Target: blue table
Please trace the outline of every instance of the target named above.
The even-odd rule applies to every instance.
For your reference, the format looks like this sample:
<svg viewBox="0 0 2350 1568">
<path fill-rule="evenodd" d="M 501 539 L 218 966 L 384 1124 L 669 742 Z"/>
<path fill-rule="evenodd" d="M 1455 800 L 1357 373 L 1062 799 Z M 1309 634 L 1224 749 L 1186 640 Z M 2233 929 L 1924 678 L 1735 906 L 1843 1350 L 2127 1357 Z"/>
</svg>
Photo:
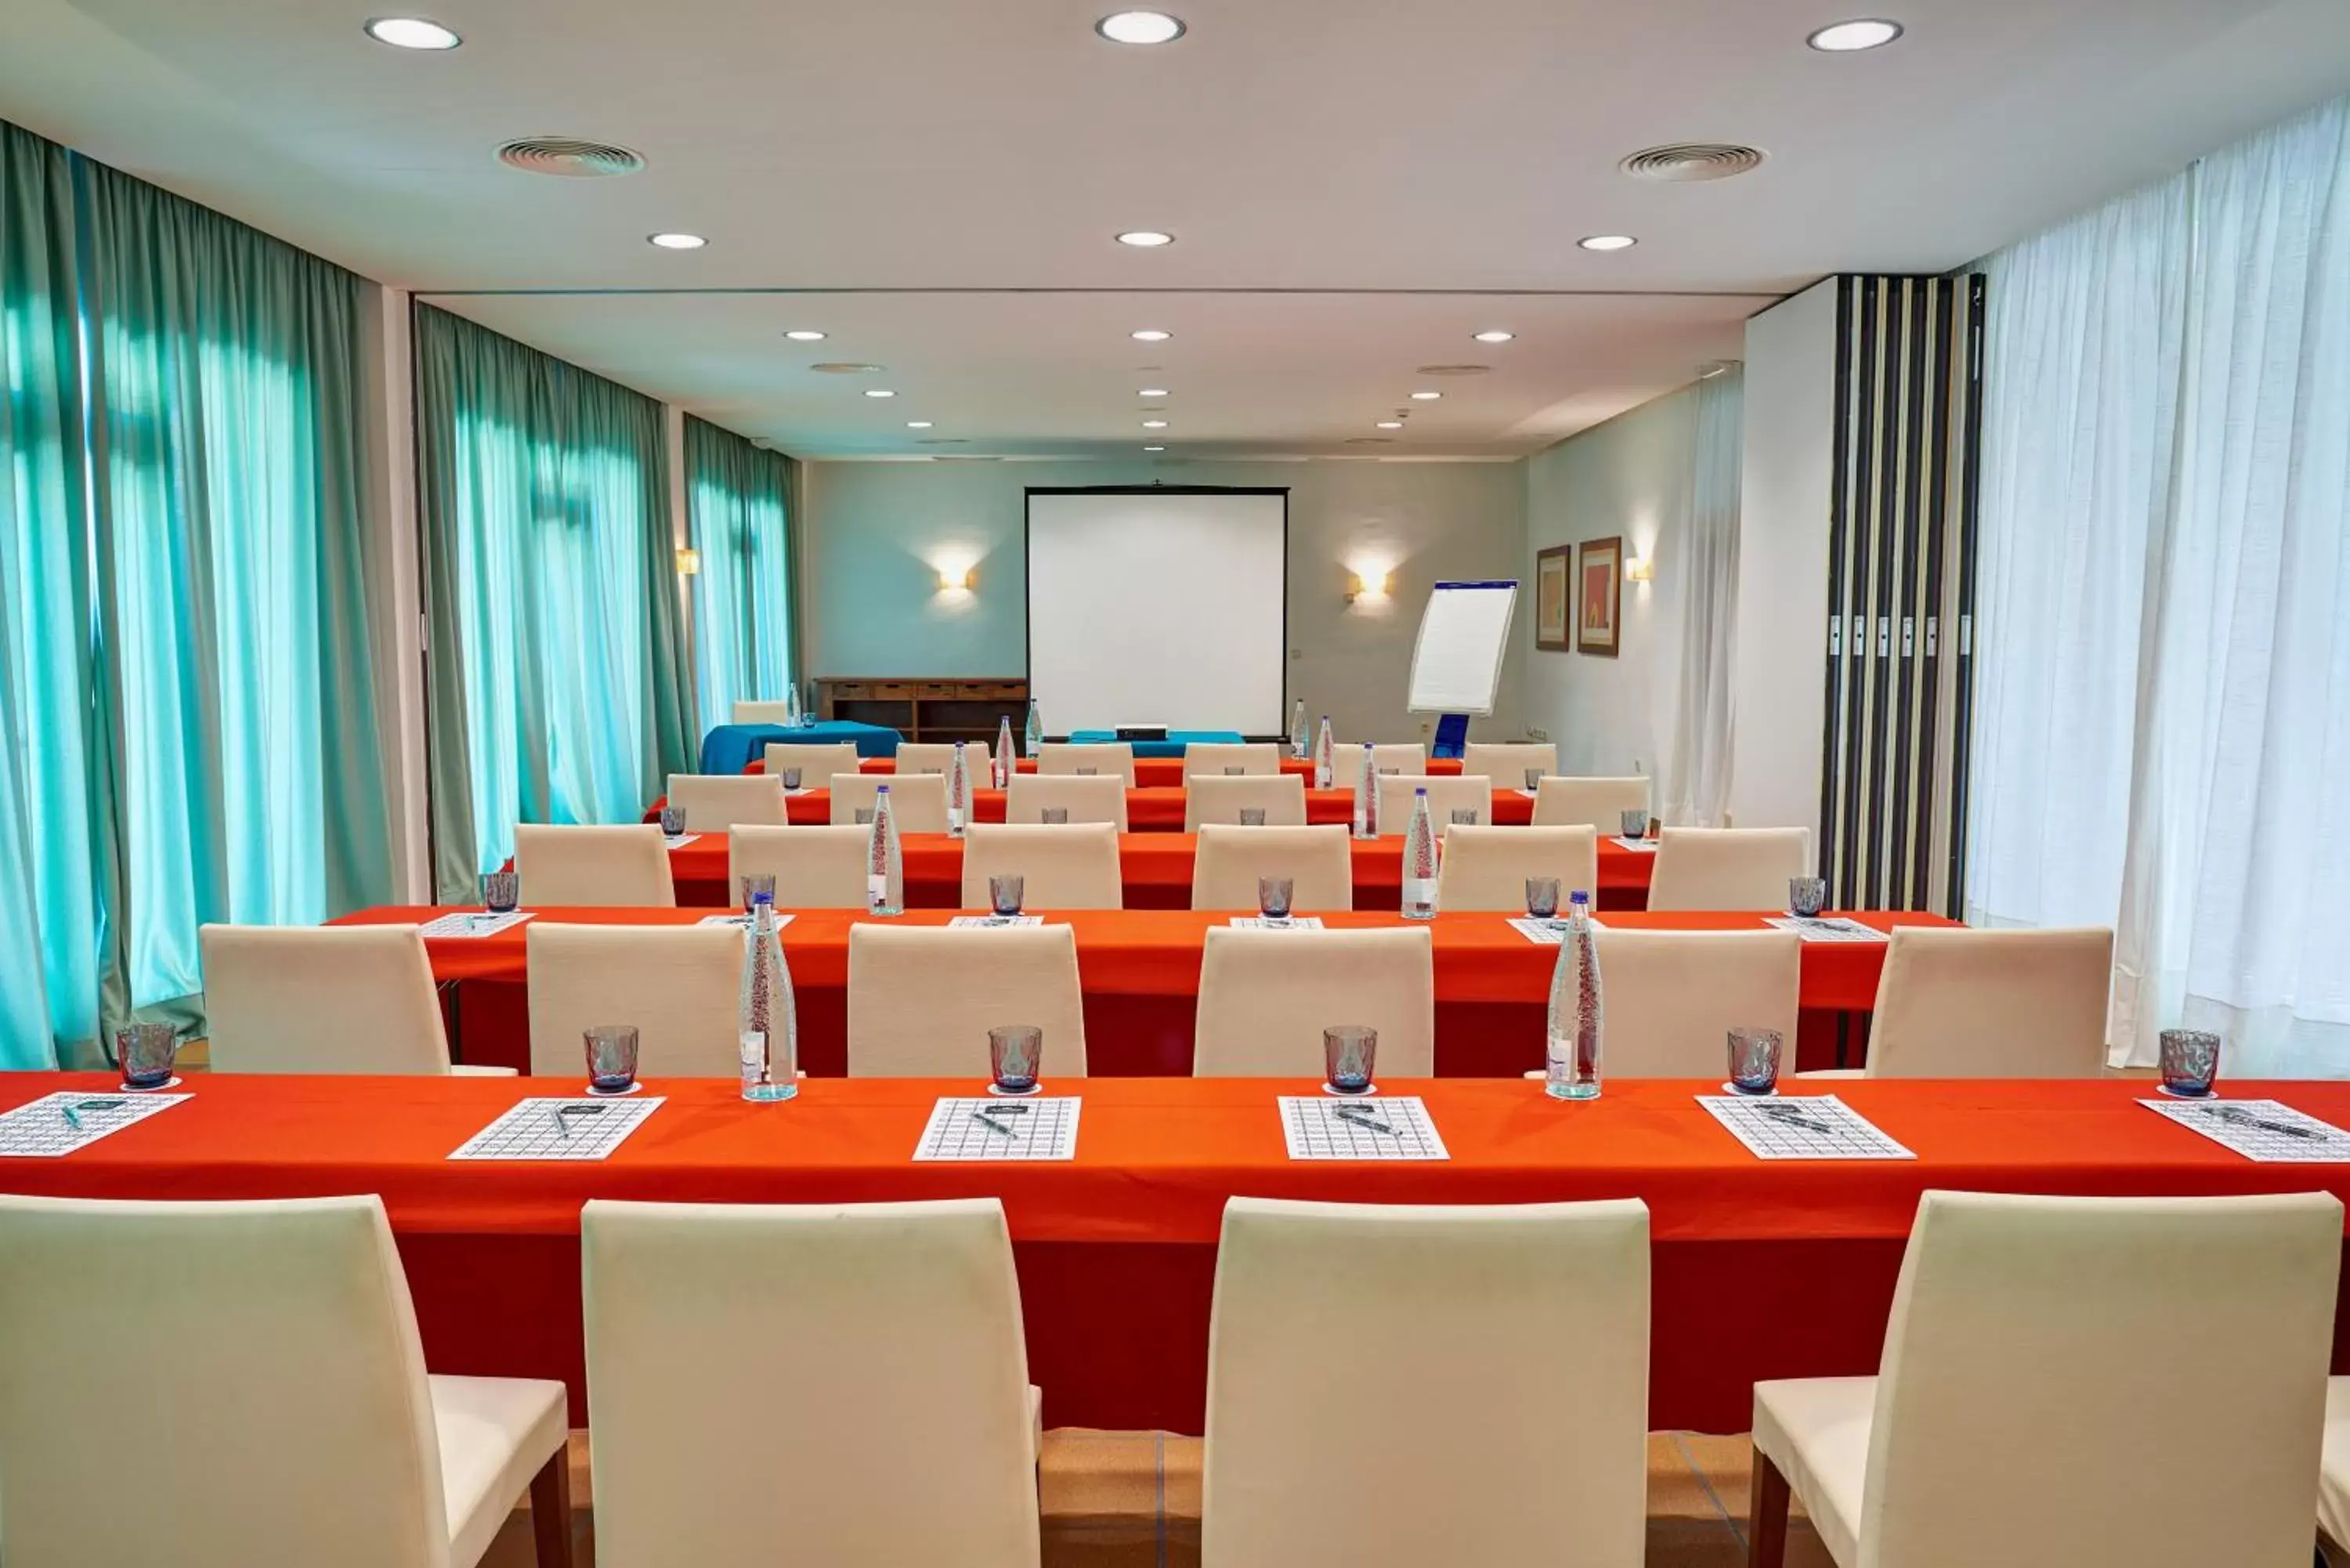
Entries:
<svg viewBox="0 0 2350 1568">
<path fill-rule="evenodd" d="M 720 725 L 712 729 L 704 737 L 700 753 L 700 771 L 704 774 L 737 774 L 763 756 L 767 743 L 821 743 L 855 742 L 861 757 L 893 757 L 901 741 L 900 733 L 892 728 L 843 721 L 815 722 L 795 728 L 775 724 Z"/>
<path fill-rule="evenodd" d="M 1138 758 L 1178 758 L 1183 756 L 1189 744 L 1242 743 L 1244 738 L 1240 732 L 1225 731 L 1170 731 L 1165 740 L 1132 742 L 1133 754 Z M 1112 730 L 1081 730 L 1071 732 L 1070 743 L 1116 743 L 1118 738 Z"/>
</svg>

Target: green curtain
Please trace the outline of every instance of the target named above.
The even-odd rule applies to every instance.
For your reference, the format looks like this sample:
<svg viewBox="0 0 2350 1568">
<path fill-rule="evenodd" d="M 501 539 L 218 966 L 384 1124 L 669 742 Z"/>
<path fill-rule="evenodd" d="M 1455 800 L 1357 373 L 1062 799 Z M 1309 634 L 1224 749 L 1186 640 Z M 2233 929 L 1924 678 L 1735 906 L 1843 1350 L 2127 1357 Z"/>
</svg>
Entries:
<svg viewBox="0 0 2350 1568">
<path fill-rule="evenodd" d="M 793 464 L 786 457 L 754 447 L 750 441 L 688 415 L 683 427 L 691 538 L 701 557 L 695 589 L 696 665 L 702 730 L 731 722 L 733 704 L 741 700 L 782 700 L 794 677 L 791 593 L 793 561 L 789 500 Z"/>
<path fill-rule="evenodd" d="M 420 306 L 414 337 L 420 486 L 432 666 L 429 699 L 435 886 L 443 901 L 473 899 L 479 875 L 506 861 L 517 822 L 608 823 L 636 820 L 663 786 L 666 774 L 690 765 L 685 666 L 667 508 L 667 464 L 660 409 L 654 401 L 448 313 Z"/>
</svg>

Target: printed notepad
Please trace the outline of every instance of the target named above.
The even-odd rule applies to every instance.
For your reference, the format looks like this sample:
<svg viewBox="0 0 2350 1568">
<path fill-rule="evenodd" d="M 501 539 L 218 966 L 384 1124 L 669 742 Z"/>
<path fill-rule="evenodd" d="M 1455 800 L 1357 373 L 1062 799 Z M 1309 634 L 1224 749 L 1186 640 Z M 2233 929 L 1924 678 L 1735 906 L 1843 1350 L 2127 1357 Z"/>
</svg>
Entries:
<svg viewBox="0 0 2350 1568">
<path fill-rule="evenodd" d="M 601 1160 L 607 1158 L 665 1102 L 661 1097 L 531 1097 L 514 1106 L 448 1157 L 451 1160 Z"/>
<path fill-rule="evenodd" d="M 1777 929 L 1795 931 L 1804 942 L 1887 942 L 1887 933 L 1845 917 L 1774 916 L 1766 918 L 1766 924 Z"/>
<path fill-rule="evenodd" d="M 2258 1163 L 2350 1163 L 2350 1133 L 2272 1100 L 2212 1100 L 2152 1099 L 2139 1101 L 2145 1106 Z"/>
<path fill-rule="evenodd" d="M 1284 920 L 1269 920 L 1260 917 L 1234 916 L 1229 920 L 1232 929 L 1274 930 L 1319 930 L 1324 929 L 1322 919 L 1314 916 L 1294 917 Z"/>
<path fill-rule="evenodd" d="M 939 1098 L 912 1156 L 916 1161 L 1013 1161 L 1066 1160 L 1074 1158 L 1082 1099 L 1076 1096 L 1022 1098 L 985 1096 Z"/>
<path fill-rule="evenodd" d="M 1753 1154 L 1766 1160 L 1912 1159 L 1914 1153 L 1890 1137 L 1834 1096 L 1700 1096 L 1697 1100 Z"/>
<path fill-rule="evenodd" d="M 54 1158 L 69 1155 L 133 1124 L 188 1100 L 191 1095 L 148 1092 L 87 1093 L 68 1091 L 52 1094 L 0 1116 L 0 1157 Z"/>
<path fill-rule="evenodd" d="M 1279 1106 L 1289 1158 L 1294 1160 L 1448 1160 L 1450 1154 L 1419 1096 L 1281 1096 Z"/>
<path fill-rule="evenodd" d="M 480 938 L 494 935 L 534 918 L 530 911 L 517 910 L 497 915 L 482 912 L 448 914 L 436 918 L 419 928 L 421 937 L 435 939 Z"/>
</svg>

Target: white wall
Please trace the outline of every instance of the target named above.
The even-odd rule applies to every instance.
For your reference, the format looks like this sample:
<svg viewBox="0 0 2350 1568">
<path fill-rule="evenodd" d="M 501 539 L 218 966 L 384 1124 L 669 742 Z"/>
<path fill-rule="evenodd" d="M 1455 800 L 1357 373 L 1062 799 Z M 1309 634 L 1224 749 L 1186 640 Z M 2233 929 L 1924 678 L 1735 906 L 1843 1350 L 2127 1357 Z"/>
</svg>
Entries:
<svg viewBox="0 0 2350 1568">
<path fill-rule="evenodd" d="M 1025 670 L 1025 590 L 1023 538 L 1025 488 L 1147 483 L 1289 487 L 1288 689 L 1347 739 L 1411 740 L 1426 722 L 1403 706 L 1414 638 L 1429 588 L 1436 580 L 1521 575 L 1526 501 L 1521 463 L 1298 462 L 806 462 L 802 465 L 800 585 L 803 667 L 813 676 L 1018 676 Z M 1506 662 L 1495 714 L 1471 726 L 1480 739 L 1517 735 L 1522 655 Z M 1347 605 L 1343 597 L 1352 572 L 1384 567 L 1395 573 L 1389 603 Z M 977 573 L 972 592 L 940 592 L 940 570 L 967 566 Z"/>
</svg>

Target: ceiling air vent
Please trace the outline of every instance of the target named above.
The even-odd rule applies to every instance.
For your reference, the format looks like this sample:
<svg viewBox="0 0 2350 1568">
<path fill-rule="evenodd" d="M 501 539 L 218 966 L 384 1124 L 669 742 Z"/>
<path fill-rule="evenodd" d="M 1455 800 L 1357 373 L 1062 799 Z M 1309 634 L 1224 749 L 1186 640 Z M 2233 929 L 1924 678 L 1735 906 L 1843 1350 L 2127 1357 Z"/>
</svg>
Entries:
<svg viewBox="0 0 2350 1568">
<path fill-rule="evenodd" d="M 1471 377 L 1490 373 L 1491 367 L 1479 364 L 1436 364 L 1419 367 L 1415 373 L 1421 376 L 1439 377 Z"/>
<path fill-rule="evenodd" d="M 603 178 L 634 173 L 645 166 L 643 158 L 635 151 L 614 144 L 561 137 L 533 137 L 510 141 L 498 149 L 496 157 L 502 162 L 525 172 L 567 178 Z"/>
<path fill-rule="evenodd" d="M 878 364 L 853 362 L 819 362 L 807 367 L 812 372 L 831 375 L 857 375 L 880 373 L 885 368 Z"/>
<path fill-rule="evenodd" d="M 1344 444 L 1350 446 L 1363 446 L 1393 444 L 1391 438 L 1380 437 L 1356 437 L 1345 439 Z"/>
<path fill-rule="evenodd" d="M 1618 167 L 1632 178 L 1662 182 L 1696 182 L 1725 179 L 1748 172 L 1759 166 L 1766 155 L 1758 149 L 1732 144 L 1689 143 L 1660 146 L 1640 151 L 1624 159 Z"/>
</svg>

